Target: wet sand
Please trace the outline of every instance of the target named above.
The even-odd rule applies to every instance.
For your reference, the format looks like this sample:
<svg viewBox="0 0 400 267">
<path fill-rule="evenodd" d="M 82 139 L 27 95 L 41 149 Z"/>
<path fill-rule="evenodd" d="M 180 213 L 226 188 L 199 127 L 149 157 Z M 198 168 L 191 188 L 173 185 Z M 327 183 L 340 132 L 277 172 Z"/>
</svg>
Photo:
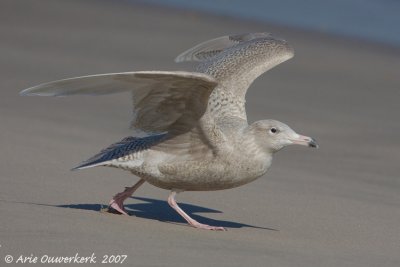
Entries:
<svg viewBox="0 0 400 267">
<path fill-rule="evenodd" d="M 3 0 L 0 9 L 0 61 L 1 79 L 0 102 L 1 142 L 0 165 L 0 262 L 2 267 L 7 254 L 13 256 L 15 261 L 20 256 L 60 256 L 91 256 L 94 252 L 99 265 L 105 255 L 127 254 L 126 265 L 135 266 L 399 266 L 400 231 L 399 124 L 400 49 L 315 33 L 228 18 L 134 4 L 123 1 L 61 1 Z M 132 216 L 128 217 L 101 212 L 113 195 L 136 182 L 137 178 L 124 171 L 102 168 L 71 172 L 70 168 L 112 143 L 130 135 L 130 97 L 126 94 L 98 97 L 45 98 L 17 96 L 20 90 L 43 82 L 81 75 L 134 70 L 191 70 L 192 64 L 177 65 L 173 61 L 175 56 L 199 42 L 226 34 L 267 31 L 283 37 L 293 45 L 297 56 L 259 78 L 253 85 L 247 96 L 248 121 L 270 118 L 285 122 L 298 132 L 315 137 L 320 143 L 320 150 L 292 147 L 277 153 L 269 173 L 252 183 L 232 190 L 212 192 L 187 192 L 178 196 L 178 202 L 200 222 L 228 227 L 228 232 L 210 232 L 190 228 L 165 202 L 168 192 L 145 184 L 126 205 Z M 98 266 L 88 263 L 79 266 Z"/>
</svg>

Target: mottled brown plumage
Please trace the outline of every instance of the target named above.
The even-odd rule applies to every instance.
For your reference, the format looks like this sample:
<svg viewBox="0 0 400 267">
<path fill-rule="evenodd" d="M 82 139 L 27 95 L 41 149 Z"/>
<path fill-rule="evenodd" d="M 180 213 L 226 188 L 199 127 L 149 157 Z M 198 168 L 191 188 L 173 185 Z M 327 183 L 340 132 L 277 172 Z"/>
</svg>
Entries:
<svg viewBox="0 0 400 267">
<path fill-rule="evenodd" d="M 195 72 L 169 71 L 150 71 L 119 73 L 88 76 L 69 79 L 42 84 L 22 91 L 21 95 L 36 95 L 59 96 L 79 94 L 88 94 L 92 95 L 131 91 L 133 96 L 134 117 L 132 124 L 133 128 L 140 131 L 144 136 L 127 138 L 109 147 L 77 167 L 78 169 L 99 166 L 109 166 L 128 170 L 141 178 L 137 184 L 116 195 L 110 203 L 112 207 L 124 214 L 123 201 L 133 193 L 145 181 L 155 186 L 173 191 L 168 200 L 169 204 L 193 226 L 204 229 L 223 230 L 223 228 L 200 224 L 191 218 L 179 208 L 174 199 L 177 192 L 187 191 L 218 190 L 236 187 L 250 182 L 265 174 L 271 163 L 273 153 L 290 144 L 299 144 L 317 147 L 315 141 L 311 138 L 299 135 L 283 123 L 273 120 L 264 120 L 248 125 L 245 107 L 245 95 L 252 82 L 261 74 L 293 56 L 293 49 L 283 40 L 274 37 L 266 33 L 252 33 L 220 37 L 200 44 L 178 56 L 175 61 L 200 61 Z"/>
</svg>

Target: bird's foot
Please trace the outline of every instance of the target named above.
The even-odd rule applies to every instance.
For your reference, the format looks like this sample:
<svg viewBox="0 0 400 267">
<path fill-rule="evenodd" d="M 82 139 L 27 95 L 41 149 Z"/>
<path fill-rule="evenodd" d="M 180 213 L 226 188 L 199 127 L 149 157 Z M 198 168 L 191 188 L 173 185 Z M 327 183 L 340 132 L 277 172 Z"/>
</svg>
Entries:
<svg viewBox="0 0 400 267">
<path fill-rule="evenodd" d="M 114 197 L 109 203 L 109 208 L 111 208 L 120 213 L 124 215 L 129 215 L 126 211 L 123 206 L 123 201 L 119 200 L 119 199 Z"/>
<path fill-rule="evenodd" d="M 213 226 L 208 225 L 199 223 L 197 222 L 192 222 L 194 223 L 190 223 L 190 225 L 196 228 L 200 229 L 216 231 L 227 231 L 227 229 L 223 227 Z"/>
<path fill-rule="evenodd" d="M 195 228 L 207 230 L 220 231 L 226 231 L 228 230 L 223 227 L 212 226 L 200 223 L 192 218 L 181 209 L 178 205 L 175 199 L 175 197 L 178 191 L 174 190 L 172 190 L 168 198 L 168 204 L 182 216 L 189 224 Z"/>
<path fill-rule="evenodd" d="M 123 202 L 133 194 L 145 181 L 146 180 L 140 179 L 136 184 L 131 187 L 126 187 L 124 191 L 119 193 L 115 195 L 109 203 L 109 208 L 111 208 L 116 211 L 124 215 L 129 215 L 126 211 L 123 206 Z"/>
</svg>

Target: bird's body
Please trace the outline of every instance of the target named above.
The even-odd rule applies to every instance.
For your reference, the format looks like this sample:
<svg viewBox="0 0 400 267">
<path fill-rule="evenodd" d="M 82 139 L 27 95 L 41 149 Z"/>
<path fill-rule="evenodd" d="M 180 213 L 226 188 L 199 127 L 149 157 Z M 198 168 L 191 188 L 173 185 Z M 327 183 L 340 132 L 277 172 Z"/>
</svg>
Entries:
<svg viewBox="0 0 400 267">
<path fill-rule="evenodd" d="M 139 142 L 145 138 L 127 138 L 118 143 L 127 146 L 127 153 L 107 155 L 109 151 L 105 150 L 98 155 L 77 167 L 80 169 L 96 166 L 107 166 L 119 168 L 129 171 L 138 176 L 141 177 L 151 184 L 158 187 L 169 190 L 176 189 L 183 191 L 203 191 L 227 189 L 239 186 L 248 183 L 261 176 L 266 172 L 271 163 L 272 155 L 269 153 L 261 151 L 254 143 L 253 137 L 250 132 L 245 134 L 247 128 L 243 127 L 234 132 L 232 128 L 225 136 L 226 140 L 218 146 L 214 154 L 211 150 L 202 152 L 192 153 L 183 153 L 179 150 L 169 149 L 177 141 L 173 138 L 168 140 L 167 135 L 153 136 L 156 144 L 144 149 L 137 149 L 133 152 L 131 146 L 135 143 Z M 110 151 L 117 150 L 113 144 Z M 121 151 L 121 145 L 117 148 Z M 151 141 L 146 141 L 147 145 Z M 190 135 L 186 138 L 190 139 Z"/>
<path fill-rule="evenodd" d="M 227 189 L 239 186 L 252 181 L 265 173 L 270 165 L 271 161 L 271 156 L 266 153 L 261 153 L 251 149 L 247 150 L 242 147 L 238 148 L 239 144 L 244 144 L 232 140 L 226 142 L 215 155 L 211 153 L 201 158 L 193 158 L 183 155 L 176 155 L 157 150 L 157 146 L 146 151 L 140 156 L 141 165 L 133 168 L 127 168 L 134 174 L 144 178 L 147 182 L 158 187 L 169 190 L 176 189 L 183 191 L 205 191 Z M 152 162 L 148 165 L 144 162 Z"/>
<path fill-rule="evenodd" d="M 74 78 L 43 84 L 23 91 L 22 95 L 44 95 L 101 94 L 129 91 L 133 93 L 134 118 L 132 124 L 133 128 L 145 133 L 142 137 L 132 136 L 112 145 L 75 168 L 80 169 L 97 166 L 109 166 L 127 170 L 141 178 L 137 184 L 114 197 L 111 206 L 121 212 L 126 214 L 122 206 L 124 200 L 134 192 L 145 181 L 155 186 L 173 191 L 169 199 L 169 204 L 193 226 L 206 229 L 221 230 L 222 228 L 198 224 L 178 207 L 174 199 L 176 192 L 187 191 L 207 191 L 233 188 L 248 183 L 265 174 L 271 164 L 273 153 L 287 145 L 296 143 L 316 147 L 315 141 L 308 137 L 298 135 L 285 124 L 272 120 L 259 121 L 248 125 L 245 107 L 245 95 L 248 88 L 259 75 L 293 56 L 293 49 L 284 41 L 262 32 L 232 36 L 225 36 L 205 42 L 177 56 L 177 61 L 201 61 L 195 72 L 166 72 L 160 71 L 117 73 Z"/>
</svg>

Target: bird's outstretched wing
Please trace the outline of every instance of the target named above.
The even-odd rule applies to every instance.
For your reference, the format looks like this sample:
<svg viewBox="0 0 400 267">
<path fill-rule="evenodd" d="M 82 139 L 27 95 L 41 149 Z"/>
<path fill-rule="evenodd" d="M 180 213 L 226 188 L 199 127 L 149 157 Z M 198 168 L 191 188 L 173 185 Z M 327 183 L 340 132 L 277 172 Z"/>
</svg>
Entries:
<svg viewBox="0 0 400 267">
<path fill-rule="evenodd" d="M 145 71 L 134 72 L 116 73 L 86 76 L 61 80 L 42 84 L 22 91 L 21 95 L 57 96 L 80 95 L 98 95 L 116 93 L 126 91 L 132 91 L 133 99 L 134 118 L 132 122 L 132 126 L 145 132 L 156 133 L 183 133 L 192 129 L 206 110 L 209 97 L 212 91 L 217 84 L 215 79 L 206 74 L 187 72 Z"/>
<path fill-rule="evenodd" d="M 196 71 L 207 74 L 214 77 L 218 82 L 218 86 L 210 98 L 209 112 L 216 118 L 223 120 L 225 116 L 234 116 L 247 120 L 244 105 L 246 92 L 253 81 L 262 74 L 277 65 L 293 57 L 294 52 L 291 46 L 284 40 L 275 37 L 267 33 L 250 33 L 239 35 L 225 36 L 210 40 L 200 44 L 188 50 L 177 57 L 176 61 L 200 61 Z"/>
</svg>

